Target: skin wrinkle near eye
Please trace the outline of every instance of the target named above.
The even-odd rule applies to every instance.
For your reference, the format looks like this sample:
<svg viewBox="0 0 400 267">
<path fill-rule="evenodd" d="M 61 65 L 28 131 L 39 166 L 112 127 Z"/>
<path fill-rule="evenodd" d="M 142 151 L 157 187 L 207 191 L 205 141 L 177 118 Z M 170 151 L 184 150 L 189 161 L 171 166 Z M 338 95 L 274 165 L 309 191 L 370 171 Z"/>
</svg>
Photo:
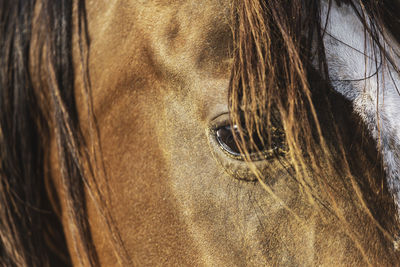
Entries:
<svg viewBox="0 0 400 267">
<path fill-rule="evenodd" d="M 202 209 L 194 208 L 191 206 L 196 204 L 196 202 L 186 202 L 182 203 L 182 208 L 185 214 L 187 214 L 187 218 L 198 218 L 196 225 L 190 224 L 193 228 L 192 232 L 195 238 L 201 244 L 200 247 L 205 249 L 205 251 L 209 250 L 215 242 L 215 241 L 210 240 L 205 236 L 201 234 L 203 231 L 203 227 L 209 228 L 208 224 L 202 217 L 201 213 L 207 211 L 208 218 L 223 217 L 229 215 L 228 209 L 228 205 L 222 205 L 229 199 L 235 199 L 241 204 L 236 207 L 241 207 L 243 202 L 241 198 L 242 193 L 240 188 L 235 180 L 230 179 L 221 184 L 236 189 L 236 195 L 232 195 L 233 190 L 223 190 L 224 186 L 215 187 L 212 191 L 204 187 L 203 194 L 214 201 L 209 204 L 217 206 L 224 206 L 217 210 L 227 211 L 217 214 L 210 214 L 211 209 L 206 206 L 202 206 Z M 197 175 L 199 182 L 196 178 L 193 182 L 182 180 L 178 180 L 173 184 L 173 188 L 179 188 L 181 183 L 187 183 L 191 188 L 195 188 L 199 187 L 199 189 L 203 188 L 201 185 L 205 182 L 201 180 L 202 175 Z M 204 260 L 210 264 L 217 265 L 224 264 L 211 254 L 204 252 Z M 256 235 L 255 231 L 252 235 L 250 232 L 246 235 L 249 240 L 245 243 L 251 242 Z M 216 173 L 212 176 L 218 178 L 213 183 L 220 184 L 218 177 L 222 178 L 220 173 Z M 233 259 L 238 257 L 245 261 L 247 255 L 234 255 Z M 253 219 L 246 217 L 246 223 L 249 224 Z M 230 227 L 231 222 L 228 220 L 223 220 L 227 223 L 226 227 Z M 240 210 L 235 211 L 236 216 L 241 216 Z M 253 226 L 244 231 L 253 231 Z M 166 157 L 173 159 L 173 154 L 170 154 Z M 183 114 L 192 114 L 193 110 L 190 112 L 186 112 Z M 179 105 L 173 107 L 176 108 L 180 108 Z M 240 227 L 240 225 L 236 225 L 235 228 Z M 172 112 L 170 108 L 167 112 Z M 209 238 L 219 238 L 217 236 Z M 174 136 L 172 140 L 176 140 Z M 201 159 L 197 159 L 200 163 Z M 196 185 L 191 183 L 196 182 Z M 244 210 L 243 210 L 243 212 L 249 212 Z M 217 253 L 218 249 L 214 251 Z M 225 233 L 222 230 L 221 233 Z M 198 137 L 200 140 L 201 136 Z M 172 168 L 173 170 L 177 168 Z M 191 175 L 196 175 L 192 173 Z M 204 203 L 200 204 L 204 205 Z"/>
<path fill-rule="evenodd" d="M 218 124 L 218 119 L 222 120 L 221 119 L 221 115 L 214 120 L 210 124 L 212 125 L 206 130 L 206 134 L 211 153 L 215 161 L 231 176 L 239 180 L 255 182 L 257 181 L 257 177 L 247 164 L 241 157 L 236 157 L 223 150 L 216 140 L 213 128 Z M 275 157 L 254 161 L 253 162 L 256 166 L 260 172 L 266 179 L 268 185 L 272 185 L 281 177 L 286 177 L 288 170 L 290 167 L 289 163 L 285 161 L 278 159 L 282 157 L 275 154 Z M 271 174 L 271 170 L 279 170 L 272 173 Z"/>
<path fill-rule="evenodd" d="M 249 134 L 245 134 L 249 140 L 245 141 L 250 143 L 251 138 L 254 146 L 256 146 L 249 149 L 251 159 L 253 162 L 262 161 L 269 161 L 279 157 L 285 157 L 288 152 L 288 147 L 285 138 L 285 134 L 280 128 L 282 127 L 275 117 L 274 117 L 269 126 L 268 131 L 270 135 L 270 140 L 264 139 L 264 136 L 259 135 L 263 133 L 254 132 L 255 135 L 249 137 Z M 227 157 L 237 160 L 244 161 L 246 157 L 239 152 L 233 151 L 218 135 L 218 131 L 226 126 L 231 124 L 229 113 L 227 112 L 213 118 L 209 124 L 208 129 L 208 134 L 211 141 L 215 140 L 218 147 L 224 152 Z M 266 145 L 266 149 L 262 147 Z M 231 131 L 231 127 L 230 129 L 226 131 Z M 234 138 L 233 134 L 231 138 Z"/>
<path fill-rule="evenodd" d="M 229 175 L 240 181 L 247 183 L 252 183 L 257 184 L 258 180 L 257 175 L 249 167 L 245 161 L 234 157 L 221 149 L 215 139 L 215 137 L 209 129 L 206 132 L 211 153 L 214 159 L 225 171 Z M 288 178 L 296 184 L 300 184 L 295 176 L 295 172 L 292 165 L 286 159 L 284 156 L 275 156 L 274 158 L 261 160 L 252 162 L 258 170 L 261 175 L 264 179 L 265 184 L 273 188 L 277 182 L 283 179 L 287 179 Z M 319 197 L 314 194 L 312 194 L 315 201 L 327 209 L 325 210 L 330 210 L 327 203 Z M 311 186 L 306 184 L 305 184 L 305 186 Z"/>
</svg>

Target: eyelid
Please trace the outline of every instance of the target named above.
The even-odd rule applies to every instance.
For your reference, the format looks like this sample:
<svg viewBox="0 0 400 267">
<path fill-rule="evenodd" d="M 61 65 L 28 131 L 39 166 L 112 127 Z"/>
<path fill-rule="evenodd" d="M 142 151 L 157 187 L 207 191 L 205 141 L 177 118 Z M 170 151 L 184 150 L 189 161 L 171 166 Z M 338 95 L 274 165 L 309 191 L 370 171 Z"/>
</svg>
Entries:
<svg viewBox="0 0 400 267">
<path fill-rule="evenodd" d="M 220 127 L 231 124 L 230 123 L 230 118 L 229 113 L 223 113 L 212 119 L 209 124 L 209 129 L 214 131 Z"/>
<path fill-rule="evenodd" d="M 218 130 L 231 125 L 230 120 L 229 113 L 225 113 L 218 116 L 211 121 L 210 126 L 211 131 L 212 135 L 211 138 L 215 137 L 214 138 L 219 147 L 227 156 L 236 160 L 240 160 L 244 161 L 244 155 L 234 151 L 229 147 L 224 144 L 217 138 L 218 134 Z M 275 146 L 268 149 L 260 149 L 260 151 L 256 151 L 250 154 L 252 161 L 270 160 L 277 157 L 286 155 L 288 151 L 287 147 L 284 141 L 279 140 L 275 145 Z M 279 136 L 279 131 L 274 127 L 271 128 L 275 129 L 273 134 L 278 134 L 278 136 L 270 136 L 273 138 L 283 139 L 285 137 Z M 237 129 L 237 126 L 233 125 L 233 129 Z"/>
<path fill-rule="evenodd" d="M 209 136 L 210 141 L 212 141 L 212 145 L 216 146 L 216 147 L 228 157 L 233 159 L 243 161 L 244 159 L 242 155 L 240 154 L 235 155 L 230 153 L 224 149 L 222 145 L 220 144 L 216 138 L 217 134 L 217 130 L 223 127 L 231 124 L 230 119 L 229 113 L 225 113 L 220 115 L 213 119 L 210 123 L 208 136 Z"/>
<path fill-rule="evenodd" d="M 227 173 L 231 176 L 239 180 L 246 181 L 257 181 L 257 177 L 250 168 L 248 163 L 246 163 L 241 155 L 237 156 L 230 154 L 221 147 L 216 138 L 216 130 L 219 128 L 230 124 L 229 113 L 225 113 L 218 116 L 211 121 L 207 130 L 207 137 L 210 149 L 212 154 L 214 158 L 225 171 Z M 276 169 L 282 169 L 281 162 L 284 156 L 285 155 L 274 155 L 270 157 L 260 157 L 253 160 L 252 162 L 262 174 L 266 174 L 271 172 L 272 165 L 277 165 Z"/>
</svg>

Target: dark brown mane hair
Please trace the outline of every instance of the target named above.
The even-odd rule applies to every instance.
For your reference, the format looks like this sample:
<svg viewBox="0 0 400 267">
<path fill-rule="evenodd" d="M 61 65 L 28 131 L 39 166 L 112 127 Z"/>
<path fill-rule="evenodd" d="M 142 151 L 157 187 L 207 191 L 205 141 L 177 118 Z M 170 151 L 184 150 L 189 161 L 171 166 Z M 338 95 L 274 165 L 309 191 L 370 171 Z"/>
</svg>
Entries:
<svg viewBox="0 0 400 267">
<path fill-rule="evenodd" d="M 85 57 L 90 47 L 88 35 L 84 0 L 38 0 L 0 0 L 0 190 L 0 265 L 5 266 L 68 266 L 72 265 L 61 223 L 59 202 L 53 192 L 49 168 L 49 147 L 52 139 L 57 146 L 60 175 L 67 203 L 67 214 L 80 260 L 94 266 L 100 264 L 90 234 L 85 205 L 85 188 L 92 193 L 109 227 L 121 264 L 130 262 L 100 193 L 96 188 L 89 187 L 88 179 L 95 179 L 93 165 L 82 137 L 75 103 L 74 72 L 72 56 L 73 36 L 77 34 L 84 74 L 87 79 L 87 96 L 90 89 Z M 367 172 L 354 173 L 353 169 L 361 168 L 362 163 L 355 162 L 341 137 L 349 133 L 336 128 L 333 101 L 339 97 L 329 88 L 328 69 L 322 40 L 323 26 L 320 22 L 320 1 L 310 0 L 235 0 L 233 12 L 234 61 L 229 92 L 229 105 L 233 124 L 238 125 L 248 132 L 256 132 L 270 141 L 273 118 L 277 117 L 285 136 L 285 144 L 293 174 L 312 197 L 314 188 L 324 188 L 330 183 L 323 178 L 340 176 L 355 180 L 354 186 L 367 194 L 367 200 L 359 199 L 389 242 L 397 228 L 393 220 L 384 220 L 385 214 L 394 214 L 394 207 L 381 191 L 375 194 L 375 186 L 384 183 L 382 171 L 375 177 L 369 176 Z M 382 30 L 384 20 L 380 20 L 383 1 L 360 1 L 368 13 L 359 15 L 377 46 L 385 53 L 376 35 Z M 248 148 L 255 147 L 254 140 L 246 141 L 242 136 L 235 136 L 249 165 L 252 161 Z M 316 71 L 311 63 L 316 58 L 320 68 Z M 390 210 L 380 211 L 374 205 L 383 205 Z M 374 22 L 367 27 L 365 14 Z M 345 2 L 355 6 L 358 0 L 338 1 Z M 266 178 L 259 175 L 259 181 L 263 184 Z M 323 83 L 326 90 L 316 90 Z M 328 140 L 335 140 L 337 146 L 333 146 Z M 75 4 L 77 14 L 72 13 Z"/>
<path fill-rule="evenodd" d="M 1 17 L 0 22 L 0 126 L 1 159 L 0 174 L 0 261 L 2 266 L 56 266 L 71 265 L 62 226 L 55 210 L 50 204 L 51 199 L 45 188 L 49 186 L 48 153 L 51 137 L 56 138 L 59 151 L 60 165 L 64 178 L 67 198 L 71 208 L 69 212 L 74 219 L 71 223 L 76 224 L 77 234 L 81 238 L 86 256 L 96 265 L 97 260 L 90 236 L 84 202 L 84 181 L 78 156 L 79 152 L 75 143 L 80 143 L 77 114 L 74 97 L 74 72 L 72 60 L 72 14 L 73 4 L 72 0 L 50 1 L 21 0 L 15 1 L 1 0 L 0 6 Z M 80 0 L 78 14 L 84 14 L 84 2 Z"/>
</svg>

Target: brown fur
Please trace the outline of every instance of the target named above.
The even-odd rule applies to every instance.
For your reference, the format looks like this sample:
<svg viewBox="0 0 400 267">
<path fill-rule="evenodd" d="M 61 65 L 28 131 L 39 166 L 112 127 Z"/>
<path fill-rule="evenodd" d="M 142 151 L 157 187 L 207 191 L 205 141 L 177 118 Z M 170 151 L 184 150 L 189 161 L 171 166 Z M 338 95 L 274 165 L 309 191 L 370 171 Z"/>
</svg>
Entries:
<svg viewBox="0 0 400 267">
<path fill-rule="evenodd" d="M 0 210 L 0 241 L 8 246 L 1 251 L 9 257 L 0 260 L 1 265 L 10 262 L 17 266 L 64 261 L 66 265 L 101 266 L 315 266 L 399 266 L 400 251 L 393 246 L 398 240 L 399 224 L 393 199 L 388 192 L 380 157 L 360 118 L 352 113 L 351 103 L 333 91 L 327 78 L 327 65 L 324 59 L 318 1 L 199 0 L 104 1 L 73 1 L 72 18 L 72 51 L 63 51 L 69 59 L 72 52 L 74 76 L 72 87 L 60 77 L 68 67 L 58 65 L 63 57 L 54 56 L 60 47 L 51 15 L 52 1 L 37 4 L 29 63 L 34 84 L 32 93 L 40 103 L 35 106 L 40 127 L 38 157 L 39 177 L 46 176 L 44 199 L 53 205 L 42 205 L 60 218 L 63 230 L 51 223 L 47 231 L 56 233 L 62 237 L 41 242 L 50 255 L 60 254 L 56 260 L 29 254 L 29 250 L 17 251 L 23 242 L 2 226 L 6 222 L 15 222 L 5 215 L 15 202 L 2 201 L 14 188 L 9 189 L 9 166 L 4 163 L 7 154 L 2 149 L 0 201 L 12 204 Z M 272 150 L 272 129 L 279 129 L 285 136 L 281 153 L 254 158 L 255 140 L 243 138 L 245 131 L 265 137 L 265 150 Z M 234 136 L 242 154 L 234 157 L 222 149 L 215 137 L 216 128 L 227 124 L 238 125 L 239 133 Z M 379 19 L 379 5 L 373 1 L 364 1 L 368 14 L 376 16 L 378 29 L 384 26 Z M 1 120 L 0 143 L 4 146 L 4 124 Z M 317 56 L 318 72 L 311 63 L 312 55 Z M 19 231 L 18 235 L 31 234 L 28 226 Z M 63 233 L 66 239 L 68 252 L 62 250 Z M 342 4 L 355 4 L 357 1 L 336 1 Z"/>
<path fill-rule="evenodd" d="M 255 175 L 244 162 L 228 159 L 209 139 L 209 124 L 215 116 L 228 112 L 228 86 L 233 52 L 241 50 L 232 43 L 232 5 L 227 1 L 161 1 L 116 3 L 87 2 L 88 17 L 91 42 L 89 66 L 93 99 L 93 108 L 98 127 L 108 182 L 97 177 L 107 199 L 108 206 L 127 252 L 127 257 L 136 265 L 207 265 L 216 266 L 249 265 L 394 265 L 399 257 L 392 247 L 393 237 L 397 229 L 394 219 L 394 208 L 386 190 L 381 187 L 384 175 L 376 157 L 373 143 L 362 128 L 345 100 L 333 93 L 329 93 L 329 85 L 316 83 L 316 87 L 321 88 L 310 97 L 308 81 L 301 80 L 306 73 L 299 54 L 288 73 L 297 73 L 292 77 L 279 76 L 275 73 L 286 68 L 272 69 L 285 53 L 284 49 L 275 55 L 266 50 L 263 54 L 271 58 L 271 65 L 260 67 L 276 76 L 277 90 L 286 88 L 294 92 L 280 92 L 270 87 L 261 87 L 256 94 L 262 93 L 281 110 L 293 111 L 279 114 L 283 117 L 291 153 L 287 157 L 265 161 L 260 182 L 265 185 L 243 182 L 232 177 L 223 169 L 240 169 L 243 176 Z M 115 265 L 116 261 L 107 228 L 89 196 L 87 204 L 92 235 L 101 264 L 105 266 Z M 88 128 L 84 94 L 77 94 L 81 121 L 86 137 L 92 129 Z M 291 53 L 298 53 L 301 44 L 282 39 L 282 43 L 289 43 L 288 61 Z M 278 41 L 266 38 L 260 49 L 277 49 Z M 322 139 L 300 139 L 299 134 L 310 136 L 320 131 Z M 71 235 L 67 234 L 74 261 L 78 263 Z M 268 77 L 255 77 L 254 84 L 259 84 Z M 231 102 L 233 115 L 239 113 L 235 102 Z M 277 27 L 272 21 L 258 29 Z M 243 87 L 252 84 L 242 76 Z M 76 88 L 82 88 L 82 83 L 78 78 Z M 261 12 L 255 20 L 264 21 Z M 241 13 L 242 3 L 234 6 Z M 291 96 L 302 100 L 292 103 Z M 233 93 L 240 91 L 233 83 Z M 304 123 L 295 122 L 300 115 Z M 68 224 L 68 218 L 64 215 L 64 225 Z M 244 62 L 253 62 L 248 50 L 249 59 Z M 234 118 L 233 123 L 243 125 Z M 289 99 L 281 100 L 286 94 Z M 269 104 L 264 112 L 268 114 Z M 234 61 L 233 66 L 241 66 Z M 314 125 L 308 128 L 296 128 Z"/>
</svg>

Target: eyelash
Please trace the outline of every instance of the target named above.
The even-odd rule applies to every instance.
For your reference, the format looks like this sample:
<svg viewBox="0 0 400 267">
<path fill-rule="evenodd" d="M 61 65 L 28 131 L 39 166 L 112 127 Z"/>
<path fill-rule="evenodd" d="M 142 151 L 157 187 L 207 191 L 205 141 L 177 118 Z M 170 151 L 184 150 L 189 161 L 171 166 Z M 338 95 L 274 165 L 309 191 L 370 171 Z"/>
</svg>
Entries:
<svg viewBox="0 0 400 267">
<path fill-rule="evenodd" d="M 226 149 L 224 147 L 218 139 L 217 133 L 219 129 L 229 126 L 230 122 L 227 113 L 213 120 L 211 124 L 207 130 L 207 134 L 211 151 L 211 153 L 218 164 L 224 169 L 226 173 L 235 178 L 242 181 L 251 182 L 257 181 L 257 177 L 246 162 L 243 155 L 236 153 L 231 153 Z M 260 154 L 254 154 L 252 158 L 252 162 L 263 175 L 270 176 L 271 163 L 277 165 L 276 170 L 283 167 L 279 165 L 287 153 L 286 145 L 282 148 L 277 146 L 275 149 L 265 150 Z M 277 175 L 271 175 L 275 177 Z"/>
<path fill-rule="evenodd" d="M 276 129 L 272 133 L 270 148 L 265 150 L 264 144 L 266 144 L 268 140 L 261 140 L 257 133 L 252 136 L 252 137 L 257 148 L 252 150 L 255 152 L 252 152 L 249 148 L 250 155 L 253 160 L 268 160 L 280 156 L 284 156 L 287 152 L 287 147 L 284 141 L 284 134 Z M 240 153 L 240 150 L 234 140 L 232 128 L 235 132 L 240 127 L 231 127 L 229 123 L 225 122 L 220 126 L 214 128 L 212 132 L 215 139 L 221 150 L 230 157 L 240 160 L 244 160 L 244 155 Z M 249 135 L 244 134 L 246 139 L 250 140 Z"/>
</svg>

